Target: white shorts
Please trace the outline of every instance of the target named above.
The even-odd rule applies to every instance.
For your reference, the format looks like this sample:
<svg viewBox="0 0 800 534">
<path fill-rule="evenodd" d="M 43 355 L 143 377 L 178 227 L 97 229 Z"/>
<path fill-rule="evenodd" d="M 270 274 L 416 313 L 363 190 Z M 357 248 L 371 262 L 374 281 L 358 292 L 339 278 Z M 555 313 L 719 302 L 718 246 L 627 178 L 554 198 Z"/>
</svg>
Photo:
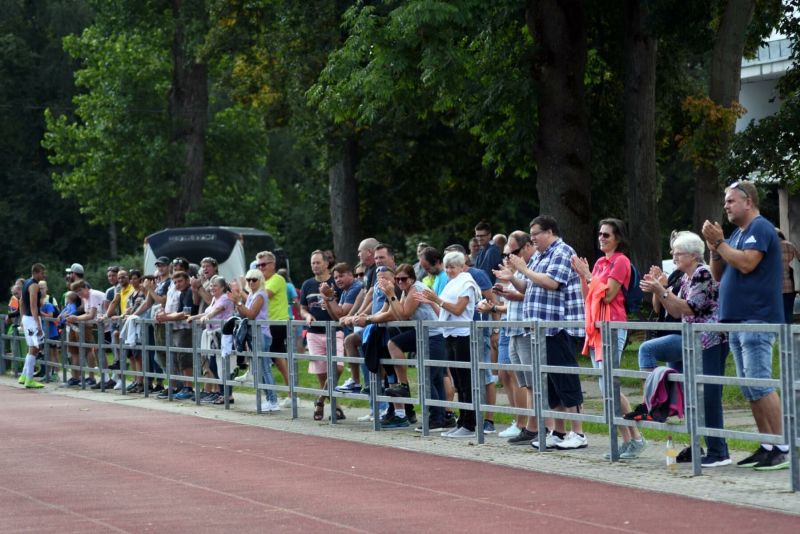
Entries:
<svg viewBox="0 0 800 534">
<path fill-rule="evenodd" d="M 28 316 L 22 315 L 22 327 L 24 332 L 26 344 L 30 347 L 41 348 L 44 342 L 44 338 L 41 321 L 37 322 L 32 316 Z"/>
</svg>

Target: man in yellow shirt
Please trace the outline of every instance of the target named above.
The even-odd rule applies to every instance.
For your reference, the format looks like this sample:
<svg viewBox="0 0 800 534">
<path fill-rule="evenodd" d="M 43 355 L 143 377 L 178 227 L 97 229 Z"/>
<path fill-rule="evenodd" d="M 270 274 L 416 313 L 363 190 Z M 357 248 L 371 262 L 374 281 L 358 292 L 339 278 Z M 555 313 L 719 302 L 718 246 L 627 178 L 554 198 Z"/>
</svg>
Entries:
<svg viewBox="0 0 800 534">
<path fill-rule="evenodd" d="M 286 281 L 281 275 L 276 273 L 276 257 L 272 252 L 262 251 L 256 255 L 257 267 L 264 277 L 264 288 L 269 298 L 268 317 L 269 321 L 284 321 L 289 320 L 287 286 Z M 270 331 L 272 335 L 272 342 L 269 352 L 286 353 L 287 330 L 285 325 L 270 325 Z M 273 358 L 272 360 L 282 375 L 285 385 L 289 383 L 287 359 L 282 358 Z"/>
</svg>

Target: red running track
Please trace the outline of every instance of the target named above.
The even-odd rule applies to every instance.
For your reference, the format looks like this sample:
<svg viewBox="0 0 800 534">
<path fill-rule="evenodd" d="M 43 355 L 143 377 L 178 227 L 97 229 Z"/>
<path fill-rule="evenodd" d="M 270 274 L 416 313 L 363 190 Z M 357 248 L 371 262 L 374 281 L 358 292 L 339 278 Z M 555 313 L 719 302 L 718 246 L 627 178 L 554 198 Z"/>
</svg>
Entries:
<svg viewBox="0 0 800 534">
<path fill-rule="evenodd" d="M 267 532 L 490 532 L 606 532 L 700 532 L 799 532 L 800 518 L 787 515 L 476 462 L 223 422 L 120 405 L 57 396 L 0 386 L 0 403 L 3 407 L 0 448 L 0 533 L 19 532 Z"/>
</svg>

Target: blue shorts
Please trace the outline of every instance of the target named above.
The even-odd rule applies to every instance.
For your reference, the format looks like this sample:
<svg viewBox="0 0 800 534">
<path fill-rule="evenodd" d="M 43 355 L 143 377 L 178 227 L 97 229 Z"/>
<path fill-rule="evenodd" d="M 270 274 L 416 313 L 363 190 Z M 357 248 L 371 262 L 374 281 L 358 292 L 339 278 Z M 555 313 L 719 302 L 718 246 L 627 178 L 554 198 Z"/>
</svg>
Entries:
<svg viewBox="0 0 800 534">
<path fill-rule="evenodd" d="M 736 366 L 737 376 L 747 378 L 761 378 L 768 379 L 772 378 L 772 348 L 777 336 L 775 333 L 757 332 L 731 332 L 729 338 L 730 349 Z M 754 386 L 741 386 L 742 393 L 748 401 L 755 401 L 773 392 L 775 388 Z"/>
<path fill-rule="evenodd" d="M 509 337 L 502 331 L 501 331 L 498 343 L 498 364 L 511 364 L 509 353 Z"/>
</svg>

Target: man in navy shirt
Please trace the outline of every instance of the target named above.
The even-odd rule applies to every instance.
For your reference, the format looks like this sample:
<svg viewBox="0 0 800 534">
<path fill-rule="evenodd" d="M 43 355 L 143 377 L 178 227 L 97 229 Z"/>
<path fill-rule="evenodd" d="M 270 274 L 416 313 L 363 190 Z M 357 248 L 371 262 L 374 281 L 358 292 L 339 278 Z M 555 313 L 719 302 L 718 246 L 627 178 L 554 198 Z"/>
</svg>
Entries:
<svg viewBox="0 0 800 534">
<path fill-rule="evenodd" d="M 722 323 L 762 323 L 779 324 L 783 322 L 782 301 L 782 257 L 780 241 L 772 224 L 760 215 L 758 204 L 758 193 L 752 182 L 738 181 L 725 188 L 724 207 L 729 221 L 737 227 L 726 241 L 720 223 L 704 222 L 702 232 L 711 251 L 711 270 L 715 279 L 720 281 L 719 318 Z M 739 377 L 769 379 L 772 375 L 772 347 L 776 337 L 774 333 L 752 332 L 731 332 L 729 341 Z M 743 395 L 749 400 L 754 418 L 760 433 L 781 435 L 782 431 L 781 407 L 779 398 L 773 388 L 742 386 Z M 762 444 L 756 452 L 738 463 L 737 467 L 752 467 L 758 470 L 788 469 L 788 445 Z"/>
</svg>

